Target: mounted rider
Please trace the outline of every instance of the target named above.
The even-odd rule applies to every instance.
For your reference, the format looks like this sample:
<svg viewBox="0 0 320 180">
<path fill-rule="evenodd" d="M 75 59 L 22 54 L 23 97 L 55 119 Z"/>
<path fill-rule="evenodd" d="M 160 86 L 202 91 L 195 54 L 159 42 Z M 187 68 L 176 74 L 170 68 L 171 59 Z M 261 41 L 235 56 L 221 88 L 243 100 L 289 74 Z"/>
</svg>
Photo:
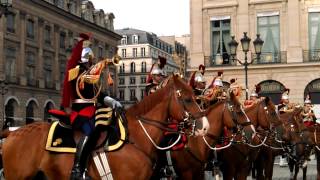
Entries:
<svg viewBox="0 0 320 180">
<path fill-rule="evenodd" d="M 261 90 L 261 86 L 259 85 L 255 85 L 255 87 L 252 91 L 250 95 L 250 96 L 249 100 L 245 100 L 244 103 L 244 107 L 246 108 L 250 107 L 256 103 L 257 103 L 257 102 L 259 99 L 259 94 Z"/>
<path fill-rule="evenodd" d="M 205 66 L 201 64 L 198 68 L 198 71 L 193 72 L 189 81 L 189 84 L 192 88 L 197 99 L 198 100 L 196 100 L 198 104 L 201 104 L 201 98 L 203 95 L 206 88 L 206 81 L 204 77 L 205 70 Z"/>
<path fill-rule="evenodd" d="M 224 91 L 222 79 L 223 71 L 218 71 L 217 76 L 215 76 L 213 80 L 204 93 L 205 97 L 207 98 L 210 103 L 210 105 L 214 104 L 219 101 L 226 99 L 226 92 Z"/>
<path fill-rule="evenodd" d="M 230 81 L 230 90 L 232 90 L 234 95 L 239 99 L 241 98 L 242 94 L 242 86 L 238 84 L 237 79 L 238 78 L 232 78 Z"/>
<path fill-rule="evenodd" d="M 106 114 L 112 114 L 112 111 L 116 108 L 122 108 L 122 106 L 119 102 L 99 91 L 95 92 L 96 85 L 99 81 L 102 69 L 105 65 L 102 63 L 93 64 L 94 55 L 92 50 L 90 41 L 91 35 L 83 33 L 80 36 L 79 40 L 73 49 L 71 56 L 68 61 L 63 87 L 61 108 L 67 113 L 70 113 L 69 119 L 71 125 L 74 130 L 81 131 L 83 135 L 77 144 L 75 157 L 70 179 L 90 179 L 87 172 L 87 163 L 91 152 L 94 148 L 100 134 L 95 129 L 97 119 L 95 115 L 100 107 L 111 107 L 108 112 L 103 112 Z"/>
<path fill-rule="evenodd" d="M 304 102 L 304 106 L 302 114 L 303 118 L 303 121 L 304 123 L 307 127 L 316 124 L 316 121 L 317 119 L 312 108 L 312 104 L 309 96 L 308 94 Z"/>
<path fill-rule="evenodd" d="M 157 90 L 161 88 L 160 85 L 164 79 L 165 76 L 164 67 L 166 63 L 166 58 L 162 57 L 163 56 L 158 56 L 158 62 L 154 63 L 151 68 L 147 79 L 147 85 L 145 91 L 145 92 L 147 96 L 153 93 Z"/>
<path fill-rule="evenodd" d="M 277 105 L 277 110 L 279 114 L 280 114 L 293 111 L 294 106 L 293 104 L 289 102 L 289 97 L 290 89 L 286 88 L 285 87 L 283 94 L 282 93 L 280 104 Z"/>
</svg>

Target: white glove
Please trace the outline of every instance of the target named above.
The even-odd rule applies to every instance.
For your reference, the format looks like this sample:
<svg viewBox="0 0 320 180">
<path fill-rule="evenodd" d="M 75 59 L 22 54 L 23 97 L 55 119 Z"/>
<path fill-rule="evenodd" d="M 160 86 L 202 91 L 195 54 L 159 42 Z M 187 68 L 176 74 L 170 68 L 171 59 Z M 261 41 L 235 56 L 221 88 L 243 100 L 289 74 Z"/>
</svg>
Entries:
<svg viewBox="0 0 320 180">
<path fill-rule="evenodd" d="M 118 101 L 114 99 L 109 96 L 106 96 L 104 99 L 104 104 L 112 108 L 112 109 L 121 108 L 123 107 L 121 103 Z"/>
</svg>

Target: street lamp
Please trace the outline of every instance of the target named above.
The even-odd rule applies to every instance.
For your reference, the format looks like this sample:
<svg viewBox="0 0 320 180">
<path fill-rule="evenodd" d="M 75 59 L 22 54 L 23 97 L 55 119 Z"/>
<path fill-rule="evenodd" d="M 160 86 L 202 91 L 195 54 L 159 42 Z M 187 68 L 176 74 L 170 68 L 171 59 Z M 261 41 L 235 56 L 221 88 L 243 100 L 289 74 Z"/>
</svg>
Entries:
<svg viewBox="0 0 320 180">
<path fill-rule="evenodd" d="M 244 36 L 245 37 L 241 38 L 242 51 L 245 53 L 245 57 L 244 62 L 236 58 L 236 57 L 238 42 L 236 41 L 234 36 L 230 37 L 232 38 L 230 42 L 228 43 L 230 50 L 230 55 L 233 61 L 236 60 L 242 65 L 244 66 L 245 73 L 245 77 L 246 95 L 246 100 L 248 100 L 248 66 L 253 63 L 253 62 L 255 59 L 253 57 L 250 62 L 248 62 L 247 53 L 248 53 L 251 39 L 247 36 L 247 32 L 244 32 Z M 256 55 L 257 55 L 257 57 L 256 59 L 259 59 L 261 54 L 261 50 L 264 42 L 263 39 L 262 41 L 259 34 L 257 34 L 257 38 L 253 42 Z"/>
<path fill-rule="evenodd" d="M 0 91 L 2 98 L 1 109 L 2 107 L 2 128 L 3 128 L 7 127 L 5 125 L 5 99 L 4 95 L 8 92 L 7 82 L 4 80 L 0 80 Z"/>
<path fill-rule="evenodd" d="M 12 7 L 12 0 L 0 0 L 0 19 L 4 13 L 5 17 L 6 16 L 10 13 L 9 8 Z"/>
</svg>

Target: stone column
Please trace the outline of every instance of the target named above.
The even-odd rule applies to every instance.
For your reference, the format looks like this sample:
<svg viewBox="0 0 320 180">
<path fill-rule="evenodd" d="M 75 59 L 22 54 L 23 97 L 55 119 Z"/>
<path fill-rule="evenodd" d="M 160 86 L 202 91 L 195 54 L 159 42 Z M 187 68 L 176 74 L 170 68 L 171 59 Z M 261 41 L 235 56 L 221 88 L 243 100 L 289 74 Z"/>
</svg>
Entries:
<svg viewBox="0 0 320 180">
<path fill-rule="evenodd" d="M 5 62 L 4 60 L 6 55 L 5 52 L 5 48 L 4 43 L 5 39 L 4 36 L 6 32 L 5 15 L 1 15 L 3 16 L 0 19 L 0 56 L 1 54 L 0 63 L 0 77 L 1 75 L 0 79 L 5 79 Z"/>
<path fill-rule="evenodd" d="M 59 25 L 55 24 L 54 27 L 54 42 L 53 46 L 54 50 L 54 58 L 52 64 L 52 74 L 53 82 L 59 82 L 59 74 L 60 76 L 59 67 L 59 59 L 60 43 L 59 45 L 60 37 L 60 29 Z M 55 84 L 57 88 L 57 83 L 55 83 Z"/>
<path fill-rule="evenodd" d="M 288 3 L 288 8 L 287 13 L 288 11 L 288 16 L 287 20 L 288 26 L 287 30 L 288 36 L 287 35 L 288 41 L 288 46 L 287 51 L 288 59 L 288 63 L 300 62 L 304 61 L 302 59 L 302 49 L 300 39 L 300 12 L 299 0 L 289 0 Z"/>
<path fill-rule="evenodd" d="M 19 61 L 19 66 L 17 67 L 18 73 L 17 72 L 20 81 L 19 84 L 25 86 L 27 83 L 27 78 L 25 72 L 26 57 L 25 52 L 26 34 L 26 13 L 22 11 L 20 11 L 20 52 L 18 58 L 17 56 L 18 63 Z"/>
<path fill-rule="evenodd" d="M 190 67 L 197 67 L 201 64 L 204 64 L 204 59 L 203 38 L 203 24 L 204 26 L 203 19 L 203 14 L 202 9 L 203 5 L 202 0 L 191 0 L 190 3 L 190 8 L 191 6 L 190 13 L 190 33 L 192 33 L 190 47 L 191 45 L 191 56 Z"/>
</svg>

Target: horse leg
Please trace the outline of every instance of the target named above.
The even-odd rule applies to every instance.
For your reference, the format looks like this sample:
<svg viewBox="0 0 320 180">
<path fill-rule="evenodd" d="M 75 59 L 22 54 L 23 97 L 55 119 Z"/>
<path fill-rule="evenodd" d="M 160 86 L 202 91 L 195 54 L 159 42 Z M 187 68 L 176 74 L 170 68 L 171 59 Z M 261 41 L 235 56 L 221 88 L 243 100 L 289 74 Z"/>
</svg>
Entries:
<svg viewBox="0 0 320 180">
<path fill-rule="evenodd" d="M 317 164 L 317 180 L 320 180 L 320 153 L 318 149 L 315 149 L 316 160 Z"/>
<path fill-rule="evenodd" d="M 275 157 L 276 156 L 272 155 L 271 154 L 270 161 L 266 161 L 269 163 L 266 163 L 265 168 L 265 180 L 272 180 L 273 172 L 273 166 L 275 161 Z"/>
<path fill-rule="evenodd" d="M 288 164 L 290 172 L 290 179 L 294 179 L 294 175 L 293 170 L 294 172 L 294 163 L 295 163 L 293 159 L 289 157 L 288 158 Z"/>
<path fill-rule="evenodd" d="M 307 166 L 303 168 L 303 180 L 306 180 L 307 168 Z"/>
</svg>

